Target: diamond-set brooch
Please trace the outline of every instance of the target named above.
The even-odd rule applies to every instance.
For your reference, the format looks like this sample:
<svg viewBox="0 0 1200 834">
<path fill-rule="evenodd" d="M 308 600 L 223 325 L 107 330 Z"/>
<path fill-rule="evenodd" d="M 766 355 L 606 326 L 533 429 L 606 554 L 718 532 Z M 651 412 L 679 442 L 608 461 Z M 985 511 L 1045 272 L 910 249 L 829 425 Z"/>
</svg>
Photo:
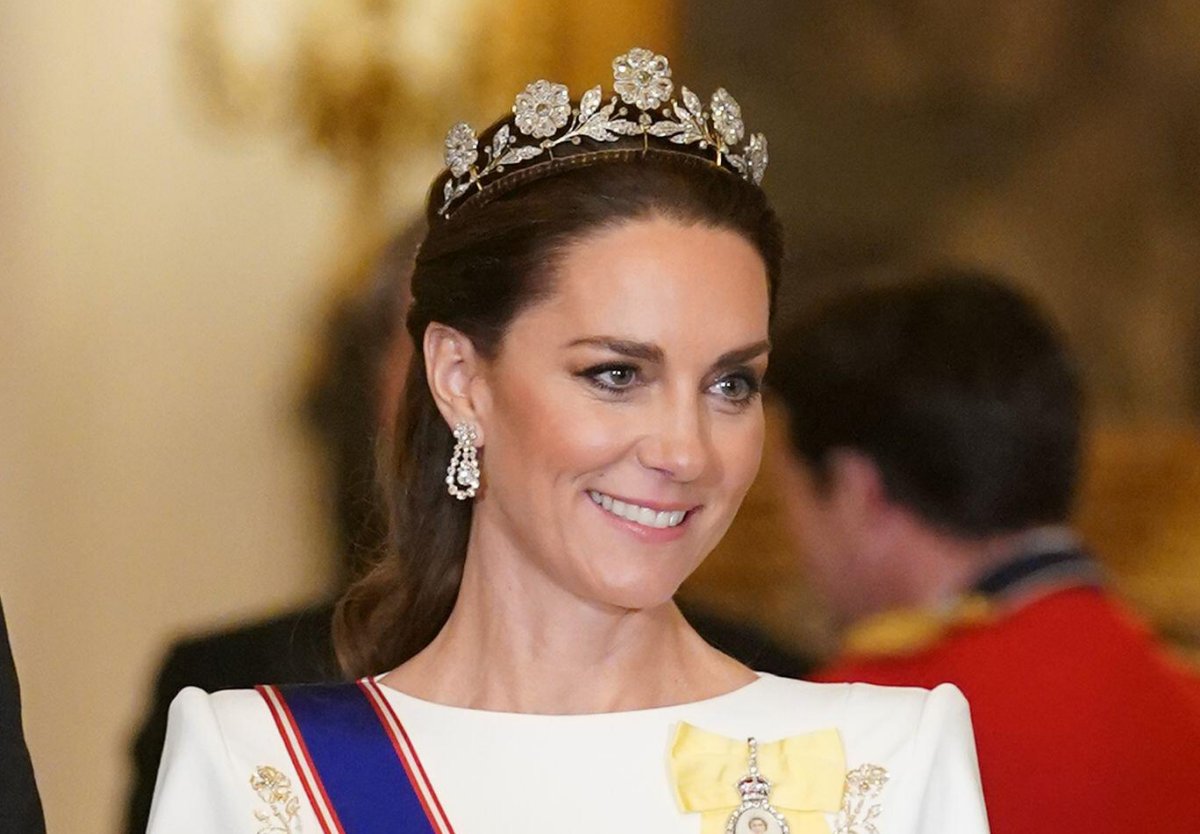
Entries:
<svg viewBox="0 0 1200 834">
<path fill-rule="evenodd" d="M 747 739 L 749 761 L 747 775 L 737 782 L 736 787 L 742 801 L 726 821 L 725 834 L 789 834 L 790 829 L 786 819 L 770 802 L 771 783 L 759 772 L 757 757 L 757 741 L 753 736 Z"/>
<path fill-rule="evenodd" d="M 681 85 L 679 100 L 672 98 L 674 88 L 668 58 L 643 48 L 635 48 L 613 60 L 614 94 L 606 102 L 600 84 L 581 95 L 578 107 L 573 106 L 567 86 L 542 79 L 529 84 L 515 97 L 512 122 L 501 125 L 481 151 L 477 133 L 465 121 L 453 125 L 445 138 L 445 161 L 450 175 L 443 189 L 444 202 L 439 212 L 445 218 L 449 217 L 455 204 L 474 188 L 483 190 L 485 182 L 543 156 L 553 158 L 553 148 L 566 143 L 579 144 L 584 137 L 597 142 L 614 142 L 623 136 L 658 137 L 676 145 L 692 145 L 713 151 L 713 162 L 735 172 L 759 185 L 768 163 L 767 139 L 761 134 L 751 134 L 743 146 L 737 147 L 746 134 L 739 104 L 723 87 L 716 90 L 706 108 L 697 94 Z"/>
</svg>

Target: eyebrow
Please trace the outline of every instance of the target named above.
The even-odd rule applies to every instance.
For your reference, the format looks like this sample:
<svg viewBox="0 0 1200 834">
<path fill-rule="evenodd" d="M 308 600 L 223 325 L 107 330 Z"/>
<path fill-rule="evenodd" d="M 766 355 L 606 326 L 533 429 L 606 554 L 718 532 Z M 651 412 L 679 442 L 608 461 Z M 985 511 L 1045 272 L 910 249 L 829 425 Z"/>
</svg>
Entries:
<svg viewBox="0 0 1200 834">
<path fill-rule="evenodd" d="M 730 351 L 720 356 L 714 364 L 714 367 L 725 367 L 744 363 L 770 350 L 771 344 L 769 340 L 762 340 L 747 346 Z"/>
<path fill-rule="evenodd" d="M 641 342 L 613 337 L 598 336 L 577 339 L 570 342 L 566 347 L 588 346 L 602 348 L 623 356 L 655 363 L 662 363 L 665 359 L 663 349 L 652 343 Z M 743 363 L 769 351 L 771 346 L 769 340 L 763 340 L 722 354 L 713 364 L 713 367 L 725 367 Z"/>
<path fill-rule="evenodd" d="M 651 362 L 661 363 L 665 357 L 661 348 L 651 343 L 640 342 L 612 337 L 598 336 L 576 339 L 569 343 L 566 347 L 588 346 L 601 348 L 620 355 Z"/>
</svg>

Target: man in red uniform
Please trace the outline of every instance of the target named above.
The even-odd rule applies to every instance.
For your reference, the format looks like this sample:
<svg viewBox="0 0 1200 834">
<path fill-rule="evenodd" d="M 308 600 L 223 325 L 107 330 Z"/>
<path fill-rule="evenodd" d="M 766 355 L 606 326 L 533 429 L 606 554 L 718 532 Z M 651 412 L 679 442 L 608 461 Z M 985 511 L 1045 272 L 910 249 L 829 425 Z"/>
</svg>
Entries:
<svg viewBox="0 0 1200 834">
<path fill-rule="evenodd" d="M 1107 591 L 1102 574 L 1067 526 L 1079 470 L 1082 398 L 1075 366 L 1057 332 L 1025 298 L 991 277 L 942 271 L 910 283 L 857 292 L 834 301 L 789 331 L 772 356 L 770 382 L 788 411 L 792 453 L 781 467 L 784 491 L 815 582 L 844 630 L 843 653 L 816 679 L 930 687 L 946 681 L 959 685 L 971 704 L 984 791 L 994 834 L 1084 834 L 1200 831 L 1200 679 L 1161 649 L 1147 629 Z"/>
</svg>

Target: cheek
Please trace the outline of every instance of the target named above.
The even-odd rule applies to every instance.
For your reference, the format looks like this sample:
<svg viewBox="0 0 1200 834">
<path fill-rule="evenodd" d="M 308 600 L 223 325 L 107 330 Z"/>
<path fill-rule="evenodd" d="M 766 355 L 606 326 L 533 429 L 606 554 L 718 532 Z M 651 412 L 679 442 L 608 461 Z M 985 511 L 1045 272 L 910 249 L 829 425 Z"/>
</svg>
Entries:
<svg viewBox="0 0 1200 834">
<path fill-rule="evenodd" d="M 577 476 L 601 468 L 619 458 L 624 440 L 619 413 L 597 407 L 586 394 L 582 395 L 570 382 L 564 385 L 510 385 L 495 397 L 490 423 L 491 459 L 484 464 L 491 464 L 493 480 L 502 478 L 516 488 L 523 490 Z M 512 483 L 512 476 L 522 472 L 520 484 Z"/>
<path fill-rule="evenodd" d="M 720 469 L 724 482 L 739 501 L 750 488 L 758 472 L 761 462 L 765 431 L 765 425 L 763 413 L 759 410 L 729 420 L 728 424 L 714 432 L 714 452 L 721 464 Z"/>
</svg>

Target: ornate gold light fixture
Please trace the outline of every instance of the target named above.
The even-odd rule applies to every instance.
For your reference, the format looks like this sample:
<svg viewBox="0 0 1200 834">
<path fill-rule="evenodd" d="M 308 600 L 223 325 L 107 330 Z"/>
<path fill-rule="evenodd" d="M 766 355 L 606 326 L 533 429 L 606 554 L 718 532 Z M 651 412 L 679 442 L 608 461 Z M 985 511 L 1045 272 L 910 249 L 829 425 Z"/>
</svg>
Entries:
<svg viewBox="0 0 1200 834">
<path fill-rule="evenodd" d="M 674 25 L 673 0 L 508 0 L 503 4 L 472 0 L 178 0 L 182 26 L 182 58 L 191 98 L 208 122 L 230 129 L 278 133 L 294 142 L 299 150 L 330 160 L 348 184 L 333 263 L 328 264 L 330 301 L 357 292 L 390 234 L 416 214 L 428 183 L 442 167 L 443 137 L 448 126 L 462 119 L 491 118 L 511 101 L 512 91 L 537 76 L 551 73 L 578 86 L 605 73 L 612 55 L 636 42 L 668 50 Z"/>
<path fill-rule="evenodd" d="M 672 0 L 509 0 L 505 5 L 472 0 L 183 0 L 184 53 L 189 75 L 210 118 L 229 126 L 276 129 L 298 136 L 301 147 L 321 153 L 351 175 L 349 228 L 373 242 L 388 223 L 385 190 L 399 159 L 420 170 L 409 172 L 413 182 L 427 182 L 440 166 L 441 139 L 449 123 L 496 112 L 513 90 L 537 76 L 552 73 L 570 83 L 603 74 L 610 57 L 635 42 L 669 50 L 674 21 Z"/>
</svg>

